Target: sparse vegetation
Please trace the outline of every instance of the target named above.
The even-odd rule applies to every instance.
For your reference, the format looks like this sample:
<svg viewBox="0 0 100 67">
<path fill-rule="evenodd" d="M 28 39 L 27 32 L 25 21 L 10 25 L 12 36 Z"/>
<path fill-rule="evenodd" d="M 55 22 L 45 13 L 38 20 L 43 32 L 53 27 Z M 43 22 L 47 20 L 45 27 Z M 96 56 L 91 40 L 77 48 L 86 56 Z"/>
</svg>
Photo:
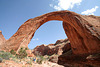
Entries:
<svg viewBox="0 0 100 67">
<path fill-rule="evenodd" d="M 0 51 L 0 56 L 2 59 L 9 60 L 9 58 L 14 57 L 10 52 L 8 52 Z"/>
<path fill-rule="evenodd" d="M 28 64 L 32 65 L 32 61 L 27 61 L 27 65 Z"/>
<path fill-rule="evenodd" d="M 29 65 L 29 67 L 31 67 L 33 62 L 33 57 L 27 57 L 27 53 L 26 52 L 27 48 L 23 48 L 19 49 L 19 50 L 17 55 L 16 53 L 13 49 L 9 52 L 0 51 L 0 63 L 4 63 L 8 60 L 9 61 L 13 61 L 17 63 L 24 64 L 24 63 Z M 25 67 L 26 67 L 26 66 L 25 65 Z"/>
<path fill-rule="evenodd" d="M 37 60 L 35 61 L 39 64 L 42 64 L 43 61 L 48 61 L 50 57 L 51 56 L 45 55 L 47 56 L 37 56 Z"/>
<path fill-rule="evenodd" d="M 27 57 L 27 55 L 26 50 L 28 49 L 24 48 L 26 49 L 22 48 L 18 51 L 18 54 L 16 54 L 16 57 L 20 59 Z"/>
<path fill-rule="evenodd" d="M 44 58 L 41 54 L 40 52 L 36 51 L 35 50 L 35 54 L 37 58 L 36 62 L 39 64 L 42 64 L 42 62 L 44 59 Z"/>
<path fill-rule="evenodd" d="M 9 52 L 14 55 L 16 54 L 16 53 L 13 49 Z"/>
<path fill-rule="evenodd" d="M 3 59 L 0 57 L 0 63 L 1 63 Z"/>
<path fill-rule="evenodd" d="M 18 54 L 16 54 L 16 53 L 13 49 L 9 52 L 0 51 L 0 62 L 3 62 L 3 58 L 5 60 L 11 60 L 16 62 L 19 63 L 21 59 L 25 58 L 27 55 L 26 50 L 28 49 L 26 48 L 21 48 L 18 52 Z"/>
<path fill-rule="evenodd" d="M 43 59 L 44 60 L 43 56 L 37 56 L 37 58 L 38 58 L 36 62 L 39 64 L 42 64 Z"/>
</svg>

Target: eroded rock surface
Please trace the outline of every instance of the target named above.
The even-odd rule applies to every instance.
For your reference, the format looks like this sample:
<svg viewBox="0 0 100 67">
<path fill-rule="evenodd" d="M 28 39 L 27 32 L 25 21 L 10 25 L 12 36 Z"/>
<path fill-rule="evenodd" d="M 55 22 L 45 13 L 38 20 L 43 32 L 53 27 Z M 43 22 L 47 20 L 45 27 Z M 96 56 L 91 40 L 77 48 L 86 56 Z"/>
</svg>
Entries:
<svg viewBox="0 0 100 67">
<path fill-rule="evenodd" d="M 71 48 L 71 47 L 70 43 L 68 39 L 60 39 L 62 40 L 57 40 L 56 43 L 51 45 L 52 44 L 47 45 L 43 44 L 34 48 L 32 52 L 34 53 L 32 54 L 39 55 L 43 55 L 41 56 L 48 55 L 53 55 L 54 54 L 61 55 L 66 52 L 70 50 Z"/>
<path fill-rule="evenodd" d="M 6 40 L 3 35 L 1 30 L 0 33 L 0 45 L 6 41 Z"/>
<path fill-rule="evenodd" d="M 68 36 L 69 41 L 70 39 L 71 46 L 73 53 L 78 55 L 81 54 L 97 53 L 100 52 L 100 18 L 99 16 L 95 16 L 91 15 L 87 16 L 82 15 L 69 11 L 65 10 L 67 11 L 60 11 L 52 12 L 36 17 L 28 20 L 23 24 L 21 25 L 16 33 L 4 43 L 2 45 L 1 43 L 2 47 L 0 46 L 0 49 L 4 50 L 9 51 L 12 49 L 16 50 L 17 51 L 20 47 L 24 46 L 22 47 L 26 47 L 27 46 L 34 35 L 35 32 L 40 26 L 48 21 L 55 20 L 63 21 L 63 27 L 67 36 Z"/>
<path fill-rule="evenodd" d="M 69 51 L 67 51 L 67 52 L 63 54 L 58 57 L 58 62 L 57 63 L 64 66 L 65 67 L 100 67 L 100 53 L 87 56 L 88 55 L 77 55 L 73 54 L 71 50 Z"/>
</svg>

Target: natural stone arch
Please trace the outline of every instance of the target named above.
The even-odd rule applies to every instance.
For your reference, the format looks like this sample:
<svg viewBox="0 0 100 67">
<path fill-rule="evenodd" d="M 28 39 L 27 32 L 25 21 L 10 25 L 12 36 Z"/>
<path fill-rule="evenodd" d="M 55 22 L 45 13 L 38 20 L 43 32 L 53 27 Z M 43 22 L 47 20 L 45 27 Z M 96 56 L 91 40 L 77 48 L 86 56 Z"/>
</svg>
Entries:
<svg viewBox="0 0 100 67">
<path fill-rule="evenodd" d="M 90 32 L 95 30 L 89 28 L 92 24 L 90 22 L 91 18 L 95 20 L 94 18 L 96 17 L 84 16 L 80 15 L 76 13 L 69 11 L 55 11 L 57 12 L 53 12 L 49 13 L 36 17 L 32 19 L 27 20 L 24 24 L 22 24 L 16 33 L 9 39 L 3 44 L 5 46 L 1 48 L 7 50 L 15 49 L 13 50 L 18 50 L 19 48 L 23 46 L 23 47 L 28 45 L 30 41 L 34 35 L 35 32 L 40 26 L 48 21 L 54 20 L 63 21 L 63 27 L 71 43 L 71 47 L 74 54 L 80 54 L 93 53 L 100 52 L 100 41 L 99 37 L 100 33 L 96 32 L 94 33 Z M 92 21 L 93 23 L 96 21 Z M 97 23 L 97 24 L 98 25 L 100 22 Z M 100 30 L 96 29 L 98 31 L 100 31 Z M 96 20 L 98 20 L 97 18 Z M 94 45 L 95 43 L 95 47 Z M 95 25 L 94 26 L 95 28 Z"/>
</svg>

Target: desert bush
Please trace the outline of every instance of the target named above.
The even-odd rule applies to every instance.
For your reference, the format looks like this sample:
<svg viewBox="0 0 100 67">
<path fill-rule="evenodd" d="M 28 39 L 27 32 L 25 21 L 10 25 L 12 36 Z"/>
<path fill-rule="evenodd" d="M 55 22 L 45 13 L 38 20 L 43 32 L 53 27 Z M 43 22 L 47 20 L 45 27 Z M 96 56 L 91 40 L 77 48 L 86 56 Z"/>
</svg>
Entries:
<svg viewBox="0 0 100 67">
<path fill-rule="evenodd" d="M 16 54 L 16 53 L 13 49 L 9 52 L 14 55 Z"/>
<path fill-rule="evenodd" d="M 32 61 L 27 61 L 27 65 L 28 64 L 32 65 Z"/>
<path fill-rule="evenodd" d="M 0 53 L 3 53 L 5 51 L 0 51 Z"/>
<path fill-rule="evenodd" d="M 37 56 L 38 59 L 35 61 L 39 64 L 43 64 L 41 63 L 47 59 L 42 56 Z"/>
<path fill-rule="evenodd" d="M 3 59 L 0 57 L 0 63 L 1 63 Z"/>
<path fill-rule="evenodd" d="M 35 61 L 39 64 L 42 64 L 42 60 L 41 59 L 37 59 L 37 61 Z"/>
<path fill-rule="evenodd" d="M 2 51 L 0 51 L 0 56 L 2 59 L 9 60 L 9 58 L 13 57 L 11 53 Z"/>
<path fill-rule="evenodd" d="M 18 54 L 16 54 L 16 57 L 20 59 L 27 57 L 26 49 L 22 48 L 18 51 Z"/>
<path fill-rule="evenodd" d="M 29 50 L 30 49 L 26 47 L 25 50 Z"/>
</svg>

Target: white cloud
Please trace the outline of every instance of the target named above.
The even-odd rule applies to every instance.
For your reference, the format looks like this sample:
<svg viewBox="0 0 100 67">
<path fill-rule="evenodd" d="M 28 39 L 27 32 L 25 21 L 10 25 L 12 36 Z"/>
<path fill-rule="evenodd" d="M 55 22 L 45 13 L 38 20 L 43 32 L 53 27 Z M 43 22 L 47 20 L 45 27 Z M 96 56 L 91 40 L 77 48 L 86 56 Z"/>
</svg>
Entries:
<svg viewBox="0 0 100 67">
<path fill-rule="evenodd" d="M 96 6 L 94 8 L 86 10 L 86 11 L 81 12 L 81 14 L 88 15 L 94 15 L 94 13 L 97 9 L 98 8 L 100 7 Z"/>
<path fill-rule="evenodd" d="M 58 1 L 57 5 L 50 4 L 50 7 L 52 7 L 57 10 L 64 10 L 71 9 L 75 6 L 73 5 L 81 5 L 79 4 L 83 1 L 81 0 L 58 0 Z M 54 1 L 55 1 L 56 0 L 54 0 Z"/>
<path fill-rule="evenodd" d="M 37 38 L 35 39 L 33 39 L 33 41 L 38 40 L 40 39 Z"/>
<path fill-rule="evenodd" d="M 50 7 L 53 7 L 53 4 L 49 4 Z"/>
</svg>

